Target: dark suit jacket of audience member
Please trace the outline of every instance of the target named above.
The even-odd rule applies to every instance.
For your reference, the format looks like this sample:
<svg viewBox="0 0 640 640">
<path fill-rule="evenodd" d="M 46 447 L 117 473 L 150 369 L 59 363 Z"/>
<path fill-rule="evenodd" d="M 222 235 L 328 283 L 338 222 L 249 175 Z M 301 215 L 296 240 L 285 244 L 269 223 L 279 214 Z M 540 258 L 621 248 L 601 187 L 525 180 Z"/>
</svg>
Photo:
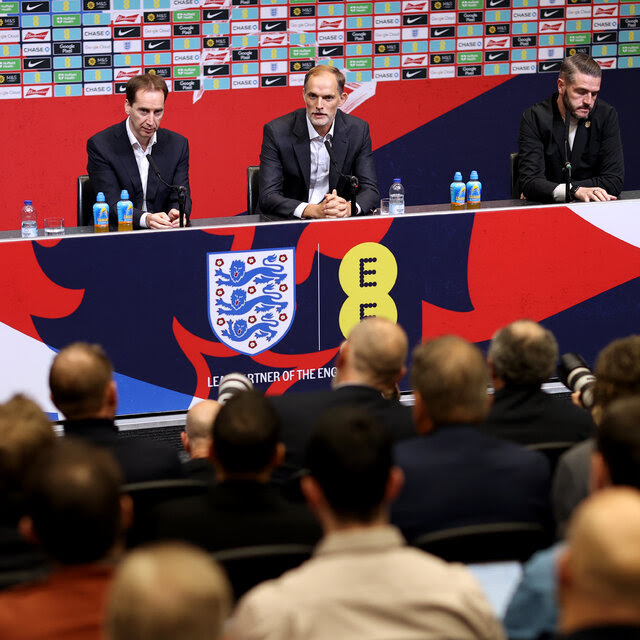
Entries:
<svg viewBox="0 0 640 640">
<path fill-rule="evenodd" d="M 185 474 L 188 478 L 211 484 L 215 483 L 215 470 L 209 459 L 203 458 L 194 458 L 182 463 Z"/>
<path fill-rule="evenodd" d="M 273 477 L 274 482 L 282 482 L 304 467 L 304 452 L 311 432 L 318 418 L 327 410 L 338 406 L 352 405 L 366 409 L 376 416 L 388 430 L 394 441 L 415 437 L 416 433 L 412 418 L 411 409 L 394 400 L 385 399 L 377 389 L 362 385 L 349 384 L 339 387 L 335 390 L 328 390 L 279 396 L 268 398 L 280 417 L 282 428 L 282 440 L 286 447 L 285 461 L 282 466 L 274 470 Z"/>
<path fill-rule="evenodd" d="M 548 442 L 579 442 L 593 435 L 594 425 L 589 412 L 572 404 L 568 398 L 556 398 L 540 389 L 537 385 L 509 385 L 495 392 L 493 405 L 485 425 L 485 431 L 495 436 L 524 445 Z"/>
<path fill-rule="evenodd" d="M 215 486 L 205 495 L 168 501 L 155 508 L 148 516 L 153 539 L 174 539 L 186 541 L 210 551 L 248 546 L 286 543 L 315 544 L 321 536 L 320 526 L 306 506 L 288 503 L 269 485 L 251 481 L 226 481 Z"/>
<path fill-rule="evenodd" d="M 392 522 L 401 528 L 409 541 L 422 533 L 460 526 L 496 522 L 534 522 L 550 527 L 550 476 L 549 463 L 543 455 L 484 433 L 477 426 L 461 424 L 445 425 L 426 435 L 398 443 L 395 448 L 395 461 L 405 472 L 405 484 L 392 508 Z"/>
<path fill-rule="evenodd" d="M 151 440 L 137 438 L 121 437 L 113 420 L 107 419 L 87 419 L 64 422 L 65 435 L 83 439 L 97 446 L 104 447 L 110 450 L 122 469 L 125 483 L 130 483 L 175 478 L 184 478 L 184 473 L 176 450 L 169 445 Z"/>
</svg>

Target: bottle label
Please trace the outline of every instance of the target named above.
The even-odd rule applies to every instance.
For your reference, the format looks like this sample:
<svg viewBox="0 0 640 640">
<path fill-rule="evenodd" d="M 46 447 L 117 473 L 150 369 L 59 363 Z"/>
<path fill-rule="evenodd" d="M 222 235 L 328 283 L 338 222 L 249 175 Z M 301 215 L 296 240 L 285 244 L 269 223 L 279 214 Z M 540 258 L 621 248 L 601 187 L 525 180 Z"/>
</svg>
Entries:
<svg viewBox="0 0 640 640">
<path fill-rule="evenodd" d="M 467 202 L 474 204 L 479 204 L 481 201 L 481 187 L 479 183 L 472 183 L 469 187 L 467 194 Z"/>
<path fill-rule="evenodd" d="M 466 189 L 464 183 L 452 183 L 450 189 L 451 203 L 464 207 L 465 203 Z"/>
<path fill-rule="evenodd" d="M 132 223 L 133 217 L 133 206 L 131 201 L 119 201 L 117 205 L 118 223 L 125 223 L 129 224 Z"/>
<path fill-rule="evenodd" d="M 93 210 L 94 214 L 94 222 L 95 226 L 103 228 L 108 227 L 109 221 L 109 206 L 105 203 L 96 203 Z"/>
<path fill-rule="evenodd" d="M 404 214 L 404 202 L 394 203 L 390 202 L 389 209 L 390 216 L 391 215 L 400 215 Z"/>
</svg>

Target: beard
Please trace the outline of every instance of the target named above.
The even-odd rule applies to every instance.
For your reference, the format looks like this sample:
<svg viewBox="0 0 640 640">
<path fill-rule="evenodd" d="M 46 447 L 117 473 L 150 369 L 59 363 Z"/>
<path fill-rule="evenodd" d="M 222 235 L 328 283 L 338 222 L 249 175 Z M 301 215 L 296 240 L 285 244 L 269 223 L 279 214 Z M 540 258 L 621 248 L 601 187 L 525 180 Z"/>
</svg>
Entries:
<svg viewBox="0 0 640 640">
<path fill-rule="evenodd" d="M 582 117 L 578 116 L 570 102 L 567 92 L 565 91 L 562 97 L 563 103 L 565 110 L 565 112 L 570 114 L 570 116 L 578 120 L 583 119 L 587 119 L 589 116 L 593 107 L 593 106 L 589 107 L 589 111 L 587 115 Z"/>
</svg>

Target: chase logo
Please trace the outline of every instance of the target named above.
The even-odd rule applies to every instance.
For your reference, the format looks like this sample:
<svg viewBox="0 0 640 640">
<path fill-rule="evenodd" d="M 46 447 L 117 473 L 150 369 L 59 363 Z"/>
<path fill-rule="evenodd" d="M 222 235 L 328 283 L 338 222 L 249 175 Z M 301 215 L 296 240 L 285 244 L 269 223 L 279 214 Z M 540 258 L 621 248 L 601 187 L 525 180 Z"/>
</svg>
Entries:
<svg viewBox="0 0 640 640">
<path fill-rule="evenodd" d="M 209 320 L 216 337 L 224 344 L 234 350 L 249 355 L 255 355 L 273 347 L 289 332 L 295 313 L 295 248 L 215 253 L 207 254 Z"/>
</svg>

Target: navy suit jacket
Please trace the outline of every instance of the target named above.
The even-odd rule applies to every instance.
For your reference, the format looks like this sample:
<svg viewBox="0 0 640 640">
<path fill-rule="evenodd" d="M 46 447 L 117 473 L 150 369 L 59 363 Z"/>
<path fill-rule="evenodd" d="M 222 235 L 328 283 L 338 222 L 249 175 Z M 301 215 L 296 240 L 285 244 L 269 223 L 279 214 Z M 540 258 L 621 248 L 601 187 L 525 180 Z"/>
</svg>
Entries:
<svg viewBox="0 0 640 640">
<path fill-rule="evenodd" d="M 395 462 L 405 473 L 405 483 L 397 499 L 392 505 L 392 522 L 398 526 L 409 541 L 422 533 L 467 525 L 502 522 L 534 522 L 550 527 L 550 474 L 549 463 L 543 455 L 484 433 L 477 425 L 452 424 L 438 427 L 429 434 L 398 443 L 395 448 Z"/>
<path fill-rule="evenodd" d="M 310 153 L 310 143 L 306 119 L 306 109 L 302 108 L 265 124 L 260 160 L 260 185 L 259 212 L 270 218 L 291 218 L 296 207 L 302 202 L 308 202 L 311 164 Z M 379 206 L 380 195 L 378 190 L 368 123 L 339 109 L 336 113 L 332 147 L 338 170 L 330 162 L 329 181 L 329 191 L 336 189 L 339 196 L 350 200 L 350 185 L 339 173 L 358 176 L 359 184 L 356 199 L 364 215 Z"/>
<path fill-rule="evenodd" d="M 557 185 L 564 182 L 563 168 L 565 163 L 564 156 L 565 125 L 557 105 L 558 93 L 531 107 L 524 112 L 521 120 L 519 138 L 519 174 L 521 189 L 527 199 L 539 202 L 553 202 L 553 192 Z M 617 112 L 612 106 L 598 98 L 588 118 L 579 121 L 573 145 L 571 149 L 572 185 L 590 187 L 599 186 L 615 197 L 621 193 L 624 177 L 624 164 Z"/>
<path fill-rule="evenodd" d="M 134 207 L 133 212 L 134 228 L 140 228 L 140 219 L 143 212 L 143 190 L 136 160 L 126 130 L 126 120 L 108 128 L 92 136 L 87 143 L 88 162 L 87 169 L 95 193 L 103 191 L 110 208 L 110 222 L 117 225 L 117 212 L 116 207 L 122 189 L 127 189 Z M 152 150 L 153 157 L 164 180 L 169 183 L 186 187 L 189 194 L 189 146 L 186 138 L 170 130 L 159 128 L 157 132 L 157 141 Z M 150 165 L 147 182 L 147 209 L 149 213 L 167 212 L 173 208 L 178 209 L 177 195 L 171 190 L 160 182 Z M 188 196 L 186 206 L 187 219 L 191 210 L 191 200 Z"/>
</svg>

